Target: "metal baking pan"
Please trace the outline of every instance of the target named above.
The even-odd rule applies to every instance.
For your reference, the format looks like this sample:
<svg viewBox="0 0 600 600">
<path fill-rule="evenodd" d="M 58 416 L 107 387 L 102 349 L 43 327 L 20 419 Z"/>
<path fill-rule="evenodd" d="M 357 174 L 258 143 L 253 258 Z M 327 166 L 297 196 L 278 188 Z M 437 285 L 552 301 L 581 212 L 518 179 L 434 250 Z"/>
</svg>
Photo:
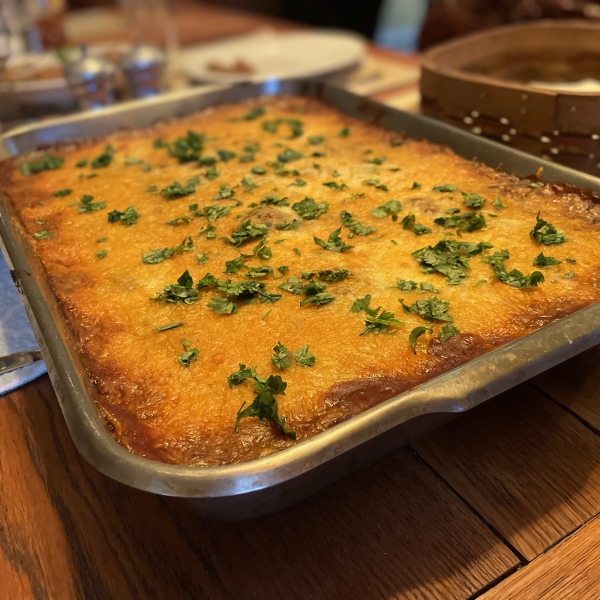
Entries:
<svg viewBox="0 0 600 600">
<path fill-rule="evenodd" d="M 231 519 L 252 517 L 278 510 L 306 496 L 351 471 L 401 445 L 416 436 L 600 342 L 600 302 L 593 305 L 384 402 L 351 419 L 294 446 L 267 457 L 235 465 L 196 468 L 162 464 L 129 453 L 111 437 L 94 404 L 94 390 L 80 362 L 72 334 L 47 283 L 46 275 L 28 240 L 18 233 L 18 219 L 0 196 L 0 230 L 9 264 L 13 271 L 38 340 L 72 438 L 84 457 L 104 474 L 131 486 L 158 494 L 188 498 L 202 515 Z M 149 126 L 158 119 L 177 117 L 222 102 L 240 101 L 253 96 L 283 94 L 317 96 L 344 113 L 365 120 L 373 120 L 385 128 L 448 146 L 461 156 L 525 177 L 544 167 L 543 181 L 562 182 L 600 194 L 600 180 L 481 138 L 426 117 L 405 113 L 319 82 L 271 81 L 261 84 L 206 87 L 59 119 L 11 131 L 0 138 L 0 159 L 63 140 L 103 136 L 121 128 Z"/>
</svg>

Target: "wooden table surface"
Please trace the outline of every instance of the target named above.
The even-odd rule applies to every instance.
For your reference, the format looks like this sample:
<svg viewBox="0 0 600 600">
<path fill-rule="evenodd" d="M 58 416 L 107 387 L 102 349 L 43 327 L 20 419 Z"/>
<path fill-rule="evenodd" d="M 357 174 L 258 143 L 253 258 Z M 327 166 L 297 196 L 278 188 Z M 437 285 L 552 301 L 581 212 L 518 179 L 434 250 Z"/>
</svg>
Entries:
<svg viewBox="0 0 600 600">
<path fill-rule="evenodd" d="M 600 589 L 600 346 L 461 416 L 445 426 L 288 509 L 257 520 L 227 523 L 202 519 L 185 502 L 141 492 L 107 479 L 84 461 L 72 443 L 50 383 L 46 376 L 0 399 L 0 599 L 234 599 L 469 599 L 599 599 Z M 232 12 L 235 34 L 255 26 L 262 18 Z M 223 14 L 199 5 L 192 9 L 199 14 Z"/>
</svg>

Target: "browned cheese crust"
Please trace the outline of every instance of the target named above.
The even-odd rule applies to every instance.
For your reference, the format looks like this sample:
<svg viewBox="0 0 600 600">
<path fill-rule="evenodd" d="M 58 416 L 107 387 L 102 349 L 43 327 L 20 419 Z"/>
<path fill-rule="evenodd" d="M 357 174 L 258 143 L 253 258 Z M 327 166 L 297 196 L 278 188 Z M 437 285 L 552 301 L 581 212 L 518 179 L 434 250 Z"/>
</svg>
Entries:
<svg viewBox="0 0 600 600">
<path fill-rule="evenodd" d="M 227 378 L 240 364 L 255 365 L 261 377 L 279 373 L 287 385 L 286 394 L 277 396 L 280 416 L 286 416 L 286 425 L 302 441 L 405 390 L 599 300 L 600 210 L 593 200 L 573 190 L 545 185 L 539 187 L 455 155 L 449 149 L 423 141 L 392 142 L 397 136 L 374 125 L 353 120 L 318 101 L 285 97 L 260 99 L 212 109 L 147 130 L 115 134 L 103 140 L 48 151 L 65 159 L 62 167 L 24 177 L 18 166 L 35 155 L 4 162 L 0 172 L 0 188 L 21 218 L 17 225 L 31 240 L 79 344 L 82 361 L 98 390 L 96 401 L 113 428 L 114 436 L 128 450 L 167 463 L 199 466 L 229 464 L 267 455 L 297 442 L 284 437 L 273 423 L 247 417 L 234 432 L 238 408 L 255 397 L 249 380 L 230 389 Z M 218 314 L 206 305 L 215 297 L 224 297 L 208 286 L 191 305 L 150 300 L 188 270 L 195 283 L 208 272 L 222 280 L 244 281 L 247 270 L 227 276 L 224 263 L 251 252 L 261 238 L 255 238 L 237 248 L 223 240 L 245 221 L 270 224 L 265 239 L 273 257 L 266 259 L 255 256 L 243 259 L 247 267 L 271 266 L 275 275 L 263 278 L 267 292 L 282 294 L 278 302 L 237 302 L 236 314 Z M 494 247 L 466 259 L 469 267 L 459 285 L 450 285 L 442 273 L 424 273 L 411 253 L 445 239 L 461 242 L 490 242 Z M 324 283 L 334 299 L 328 304 L 299 306 L 305 297 L 278 288 L 288 277 L 333 268 L 347 269 L 353 274 L 341 281 Z M 211 180 L 197 161 L 182 163 L 152 142 L 159 137 L 169 144 L 190 130 L 206 136 L 202 156 L 215 156 L 218 176 Z M 507 270 L 542 271 L 546 281 L 537 286 L 519 289 L 499 280 L 483 257 L 508 249 Z M 418 313 L 405 314 L 399 300 L 409 305 L 432 296 L 449 303 L 448 311 L 459 333 L 441 342 L 442 321 L 428 322 Z M 355 300 L 371 294 L 371 306 L 390 310 L 404 325 L 364 335 L 366 312 L 350 312 Z M 315 245 L 313 235 L 324 240 L 342 225 L 339 214 L 346 209 L 359 224 L 376 227 L 377 231 L 359 236 L 343 225 L 340 237 L 353 248 L 340 253 Z M 433 224 L 451 208 L 483 214 L 487 226 L 457 237 L 457 229 Z M 292 353 L 306 345 L 317 360 L 313 366 L 291 365 L 282 372 L 271 363 L 272 349 L 280 340 Z M 530 234 L 538 214 L 565 234 L 569 241 L 555 246 L 540 245 Z M 175 248 L 189 235 L 196 249 L 175 254 L 158 264 L 146 264 L 141 257 L 151 249 Z M 328 205 L 326 213 L 311 220 L 302 219 L 291 206 L 307 197 Z M 187 207 L 229 206 L 229 213 L 213 222 L 217 236 L 206 238 L 207 219 Z M 159 191 L 176 181 L 183 185 L 198 176 L 194 194 L 167 201 Z M 133 206 L 140 216 L 134 225 L 108 221 L 107 213 Z M 394 198 L 402 203 L 398 219 L 374 217 L 370 212 Z M 183 338 L 200 352 L 187 368 L 178 363 Z M 92 168 L 89 163 L 109 144 L 116 150 L 108 167 Z M 101 210 L 79 213 L 80 199 L 85 193 L 106 204 Z M 397 289 L 397 278 L 432 285 L 438 292 Z M 433 232 L 420 235 L 400 223 L 409 214 Z M 488 199 L 482 208 L 467 208 L 460 191 Z M 409 343 L 409 333 L 418 326 L 433 327 L 416 341 L 416 354 Z M 532 266 L 540 252 L 562 262 L 545 268 Z M 277 166 L 278 156 L 288 147 L 303 155 Z M 270 195 L 288 204 L 250 207 Z M 234 189 L 233 198 L 214 199 L 222 184 Z M 248 121 L 239 118 L 260 105 L 266 113 Z M 302 122 L 302 134 L 295 136 L 287 118 Z M 158 333 L 155 328 L 179 320 L 183 326 Z M 455 192 L 432 191 L 447 182 L 457 187 Z M 52 239 L 32 239 L 41 229 L 52 233 Z M 279 121 L 276 131 L 263 128 L 264 121 Z M 240 182 L 249 177 L 257 187 L 249 191 Z M 219 149 L 237 153 L 235 157 L 218 158 Z M 183 216 L 193 217 L 189 223 L 166 224 Z M 72 194 L 56 198 L 54 191 L 70 188 Z M 276 229 L 297 219 L 297 229 Z M 265 167 L 264 175 L 250 172 L 256 165 Z M 206 253 L 206 262 L 199 265 L 196 254 Z M 276 268 L 290 267 L 284 277 Z M 338 190 L 322 184 L 336 181 Z M 497 197 L 504 208 L 493 207 Z M 75 167 L 84 158 L 88 166 Z"/>
</svg>

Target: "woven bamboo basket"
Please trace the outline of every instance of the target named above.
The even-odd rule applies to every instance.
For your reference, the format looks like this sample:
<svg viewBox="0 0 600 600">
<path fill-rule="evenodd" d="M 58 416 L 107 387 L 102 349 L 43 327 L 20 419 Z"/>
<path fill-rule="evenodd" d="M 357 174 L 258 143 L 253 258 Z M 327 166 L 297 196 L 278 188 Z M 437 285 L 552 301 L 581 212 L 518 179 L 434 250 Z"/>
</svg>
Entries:
<svg viewBox="0 0 600 600">
<path fill-rule="evenodd" d="M 422 110 L 426 114 L 539 156 L 600 176 L 600 92 L 587 92 L 546 89 L 530 82 L 535 81 L 560 85 L 586 79 L 600 82 L 600 22 L 572 20 L 560 20 L 506 26 L 467 36 L 432 48 L 423 57 L 421 82 Z"/>
</svg>

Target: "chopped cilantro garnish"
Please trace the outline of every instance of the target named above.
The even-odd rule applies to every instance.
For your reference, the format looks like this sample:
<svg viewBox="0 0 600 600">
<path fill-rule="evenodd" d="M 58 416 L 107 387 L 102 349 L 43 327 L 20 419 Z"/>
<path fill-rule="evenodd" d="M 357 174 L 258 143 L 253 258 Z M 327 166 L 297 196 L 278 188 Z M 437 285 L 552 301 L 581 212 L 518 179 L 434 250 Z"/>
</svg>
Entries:
<svg viewBox="0 0 600 600">
<path fill-rule="evenodd" d="M 96 252 L 95 255 L 100 259 L 101 259 L 105 258 L 107 254 L 107 250 L 101 250 L 103 251 Z"/>
<path fill-rule="evenodd" d="M 432 187 L 432 191 L 437 192 L 443 193 L 446 192 L 455 192 L 457 188 L 456 187 L 455 185 L 450 183 L 445 183 L 447 184 Z"/>
<path fill-rule="evenodd" d="M 304 293 L 305 285 L 300 278 L 296 277 L 289 277 L 286 281 L 279 285 L 279 288 L 289 292 L 290 293 L 295 295 L 299 295 Z"/>
<path fill-rule="evenodd" d="M 88 161 L 88 159 L 87 158 L 83 158 L 76 163 L 76 168 L 81 168 L 86 166 Z"/>
<path fill-rule="evenodd" d="M 313 304 L 317 306 L 323 305 L 328 303 L 335 299 L 333 295 L 326 292 L 321 292 L 319 293 L 310 295 L 300 302 L 300 306 L 303 306 L 307 304 Z"/>
<path fill-rule="evenodd" d="M 252 193 L 254 189 L 258 188 L 259 186 L 253 182 L 252 178 L 248 177 L 246 177 L 241 180 L 242 187 L 243 187 L 245 192 L 250 193 Z"/>
<path fill-rule="evenodd" d="M 52 233 L 44 229 L 45 230 L 40 230 L 40 231 L 33 234 L 33 238 L 37 240 L 44 239 L 53 239 L 53 236 L 54 237 Z"/>
<path fill-rule="evenodd" d="M 458 233 L 465 231 L 470 232 L 475 231 L 487 226 L 485 218 L 482 214 L 474 211 L 470 211 L 460 214 L 454 214 L 448 217 L 440 217 L 435 219 L 434 223 L 447 228 L 458 228 Z"/>
<path fill-rule="evenodd" d="M 112 160 L 115 150 L 111 145 L 107 145 L 102 153 L 91 162 L 91 167 L 95 169 L 108 167 Z"/>
<path fill-rule="evenodd" d="M 348 127 L 345 127 L 338 133 L 338 137 L 348 137 L 350 134 L 350 130 Z"/>
<path fill-rule="evenodd" d="M 420 282 L 419 284 L 420 292 L 426 292 L 439 293 L 439 289 L 438 291 L 432 284 L 425 282 Z"/>
<path fill-rule="evenodd" d="M 317 275 L 319 280 L 323 281 L 332 282 L 338 282 L 343 280 L 347 277 L 352 276 L 352 273 L 346 269 L 341 269 L 337 268 L 332 269 L 324 270 L 319 271 Z"/>
<path fill-rule="evenodd" d="M 569 279 L 574 277 L 575 275 L 576 274 L 572 271 L 570 271 L 565 273 L 564 278 Z"/>
<path fill-rule="evenodd" d="M 442 342 L 446 341 L 450 338 L 459 333 L 459 330 L 453 325 L 447 322 L 442 328 L 439 337 Z"/>
<path fill-rule="evenodd" d="M 180 163 L 190 162 L 199 160 L 204 146 L 205 136 L 188 130 L 187 135 L 176 139 L 173 143 L 169 144 L 161 141 L 157 144 L 155 141 L 154 147 L 165 147 L 171 157 L 177 158 Z"/>
<path fill-rule="evenodd" d="M 421 266 L 421 270 L 425 273 L 433 273 L 438 272 L 444 274 L 448 279 L 448 285 L 459 285 L 461 279 L 466 277 L 466 271 L 470 268 L 466 256 L 460 254 L 466 253 L 460 243 L 449 240 L 441 240 L 434 247 L 430 246 L 419 249 L 411 254 Z"/>
<path fill-rule="evenodd" d="M 416 235 L 422 235 L 430 233 L 432 233 L 431 229 L 421 224 L 417 223 L 413 225 L 413 233 Z"/>
<path fill-rule="evenodd" d="M 174 248 L 167 248 L 159 249 L 151 249 L 147 252 L 142 254 L 142 261 L 147 264 L 158 264 L 169 258 L 173 256 L 175 252 Z"/>
<path fill-rule="evenodd" d="M 327 243 L 321 239 L 314 236 L 313 237 L 315 244 L 327 250 L 340 253 L 346 250 L 353 248 L 353 246 L 348 245 L 341 239 L 340 235 L 341 231 L 341 227 L 329 234 Z"/>
<path fill-rule="evenodd" d="M 215 226 L 211 224 L 207 224 L 207 225 L 201 228 L 198 232 L 199 235 L 205 233 L 207 239 L 211 239 L 216 237 L 216 230 Z"/>
<path fill-rule="evenodd" d="M 177 181 L 175 181 L 167 187 L 163 188 L 160 192 L 163 197 L 167 199 L 173 199 L 178 198 L 192 194 L 195 192 L 196 185 L 198 185 L 198 178 L 193 178 L 188 181 L 187 185 L 183 186 L 182 184 Z"/>
<path fill-rule="evenodd" d="M 182 243 L 175 247 L 175 252 L 183 253 L 184 252 L 188 252 L 196 249 L 191 236 L 186 236 L 182 242 Z"/>
<path fill-rule="evenodd" d="M 414 225 L 416 220 L 415 215 L 411 214 L 409 214 L 404 217 L 401 222 L 402 227 L 404 230 L 411 229 Z"/>
<path fill-rule="evenodd" d="M 393 199 L 387 202 L 383 205 L 371 210 L 370 214 L 375 217 L 380 219 L 384 218 L 389 215 L 391 216 L 393 221 L 397 221 L 399 211 L 402 209 L 400 201 Z"/>
<path fill-rule="evenodd" d="M 316 203 L 313 198 L 306 197 L 301 201 L 293 204 L 292 209 L 301 217 L 306 220 L 314 219 L 326 213 L 329 206 L 326 202 Z"/>
<path fill-rule="evenodd" d="M 211 167 L 205 171 L 204 175 L 209 181 L 213 181 L 220 173 L 216 168 L 216 167 L 213 166 Z"/>
<path fill-rule="evenodd" d="M 283 276 L 284 276 L 288 273 L 289 269 L 289 266 L 281 266 L 277 267 L 278 272 Z"/>
<path fill-rule="evenodd" d="M 197 216 L 202 216 L 208 219 L 209 223 L 213 223 L 219 218 L 223 217 L 229 213 L 231 207 L 215 205 L 214 206 L 208 205 L 210 206 L 205 206 L 202 210 L 193 212 Z"/>
<path fill-rule="evenodd" d="M 298 350 L 294 353 L 294 357 L 298 365 L 309 367 L 314 365 L 316 361 L 316 357 L 308 352 L 309 346 L 310 345 L 306 345 Z"/>
<path fill-rule="evenodd" d="M 133 206 L 129 206 L 123 211 L 114 210 L 108 213 L 108 221 L 112 223 L 113 222 L 120 222 L 126 225 L 131 225 L 135 224 L 140 216 L 137 212 Z"/>
<path fill-rule="evenodd" d="M 302 154 L 290 148 L 286 148 L 283 152 L 279 153 L 277 157 L 279 162 L 284 163 L 290 162 L 298 159 L 302 158 Z"/>
<path fill-rule="evenodd" d="M 266 110 L 264 107 L 260 106 L 250 110 L 245 114 L 238 118 L 237 120 L 243 120 L 247 121 L 254 120 L 261 116 L 265 114 Z"/>
<path fill-rule="evenodd" d="M 435 321 L 453 322 L 453 318 L 448 314 L 449 302 L 439 300 L 436 296 L 432 295 L 428 299 L 422 298 L 417 300 L 416 302 L 409 306 L 405 305 L 401 299 L 399 301 L 402 307 L 407 314 L 413 313 L 419 315 L 424 318 L 424 320 L 431 323 Z"/>
<path fill-rule="evenodd" d="M 235 194 L 235 189 L 237 186 L 231 188 L 226 184 L 221 184 L 218 193 L 212 197 L 212 200 L 228 199 L 233 197 Z"/>
<path fill-rule="evenodd" d="M 415 181 L 414 181 L 410 189 L 413 190 L 421 189 L 421 184 Z"/>
<path fill-rule="evenodd" d="M 288 185 L 291 185 L 289 186 L 303 187 L 307 185 L 307 183 L 305 180 L 298 178 L 295 181 Z"/>
<path fill-rule="evenodd" d="M 363 162 L 370 164 L 374 164 L 379 166 L 383 164 L 386 160 L 386 159 L 385 155 L 381 157 L 376 157 L 367 159 L 363 159 Z"/>
<path fill-rule="evenodd" d="M 403 145 L 404 141 L 404 138 L 400 137 L 395 137 L 390 140 L 390 146 L 393 147 L 397 147 Z"/>
<path fill-rule="evenodd" d="M 242 270 L 248 268 L 243 261 L 245 256 L 241 255 L 233 260 L 226 261 L 225 265 L 226 267 L 224 272 L 227 274 L 234 274 Z"/>
<path fill-rule="evenodd" d="M 186 216 L 181 216 L 183 217 L 178 217 L 167 222 L 166 221 L 166 225 L 172 226 L 176 226 L 180 224 L 189 224 L 192 220 L 190 217 Z"/>
<path fill-rule="evenodd" d="M 257 203 L 253 203 L 249 205 L 251 207 L 271 205 L 282 206 L 289 206 L 289 203 L 287 201 L 287 197 L 279 198 L 275 195 L 269 195 L 271 196 L 266 196 L 261 199 L 257 205 Z"/>
<path fill-rule="evenodd" d="M 196 255 L 197 259 L 197 264 L 203 264 L 207 262 L 208 258 L 207 253 L 205 252 L 201 252 Z"/>
<path fill-rule="evenodd" d="M 471 208 L 481 208 L 485 204 L 487 200 L 475 193 L 469 193 L 461 192 L 463 199 L 465 205 Z"/>
<path fill-rule="evenodd" d="M 69 195 L 73 192 L 71 188 L 66 188 L 64 189 L 58 190 L 53 193 L 53 196 L 58 197 L 64 197 Z"/>
<path fill-rule="evenodd" d="M 274 134 L 277 132 L 278 128 L 281 123 L 285 123 L 289 126 L 291 131 L 291 135 L 286 139 L 294 139 L 301 136 L 303 133 L 303 126 L 301 121 L 297 119 L 289 118 L 284 118 L 286 119 L 281 119 L 264 121 L 262 126 L 264 130 Z"/>
<path fill-rule="evenodd" d="M 282 371 L 291 365 L 292 353 L 279 341 L 276 346 L 272 349 L 274 353 L 271 356 L 271 363 Z"/>
<path fill-rule="evenodd" d="M 502 210 L 506 208 L 502 203 L 500 197 L 497 197 L 493 202 L 492 204 L 496 210 Z"/>
<path fill-rule="evenodd" d="M 141 159 L 140 158 L 132 157 L 127 157 L 125 160 L 125 164 L 129 166 L 141 164 L 142 168 L 143 171 L 148 172 L 152 170 L 150 165 Z"/>
<path fill-rule="evenodd" d="M 253 174 L 260 175 L 266 173 L 266 168 L 262 166 L 254 166 L 256 167 L 252 167 L 251 171 Z"/>
<path fill-rule="evenodd" d="M 530 188 L 534 188 L 535 189 L 543 186 L 543 183 L 541 182 L 531 182 L 529 185 Z"/>
<path fill-rule="evenodd" d="M 296 440 L 296 434 L 285 427 L 285 417 L 279 417 L 278 412 L 278 405 L 275 395 L 285 395 L 286 384 L 279 375 L 270 375 L 266 380 L 260 377 L 256 373 L 256 368 L 252 367 L 251 372 L 253 373 L 245 378 L 253 378 L 256 395 L 252 403 L 245 409 L 245 401 L 236 415 L 235 432 L 238 433 L 240 420 L 247 417 L 256 417 L 261 420 L 269 420 L 273 422 L 285 436 Z M 228 378 L 229 383 L 235 373 Z M 243 367 L 248 370 L 244 365 L 240 365 L 240 369 Z"/>
<path fill-rule="evenodd" d="M 193 288 L 193 281 L 187 269 L 179 278 L 176 284 L 166 285 L 160 294 L 152 300 L 163 301 L 169 303 L 180 303 L 191 304 L 197 300 L 199 296 L 199 291 Z"/>
<path fill-rule="evenodd" d="M 175 321 L 177 322 L 172 322 L 153 329 L 153 331 L 158 332 L 166 331 L 172 329 L 179 327 L 185 324 L 183 323 L 185 322 Z"/>
<path fill-rule="evenodd" d="M 254 267 L 250 268 L 246 274 L 246 277 L 253 278 L 261 278 L 273 274 L 272 268 L 267 265 L 262 265 L 264 266 Z"/>
<path fill-rule="evenodd" d="M 568 257 L 564 259 L 566 260 L 565 261 L 570 264 L 576 264 L 577 260 L 569 257 Z"/>
<path fill-rule="evenodd" d="M 431 333 L 434 331 L 430 328 L 423 326 L 418 326 L 412 330 L 409 336 L 409 342 L 413 350 L 414 354 L 416 354 L 416 344 L 419 337 L 427 332 Z"/>
<path fill-rule="evenodd" d="M 109 239 L 106 237 L 102 238 L 98 238 L 96 241 L 96 243 L 102 243 L 107 241 Z"/>
<path fill-rule="evenodd" d="M 190 348 L 191 344 L 186 339 L 181 339 L 184 350 L 184 352 L 177 357 L 177 359 L 180 365 L 187 368 L 189 367 L 192 361 L 198 360 L 199 352 L 198 348 Z"/>
<path fill-rule="evenodd" d="M 233 314 L 237 313 L 237 305 L 232 301 L 227 298 L 216 297 L 211 299 L 211 301 L 205 305 L 218 314 Z"/>
<path fill-rule="evenodd" d="M 505 268 L 504 261 L 510 257 L 508 250 L 502 250 L 482 259 L 482 261 L 490 264 L 493 268 L 495 277 L 499 280 L 513 287 L 521 289 L 525 288 L 534 287 L 544 282 L 544 275 L 539 271 L 535 271 L 528 275 L 525 275 L 517 269 L 507 272 Z"/>
<path fill-rule="evenodd" d="M 550 223 L 540 218 L 540 213 L 538 212 L 536 219 L 536 223 L 530 234 L 537 242 L 546 245 L 558 245 L 564 243 L 568 239 L 563 231 L 557 229 Z"/>
<path fill-rule="evenodd" d="M 26 176 L 29 176 L 36 173 L 48 170 L 54 170 L 59 168 L 64 164 L 64 159 L 45 153 L 42 157 L 26 162 L 21 163 L 20 168 L 21 173 Z"/>
<path fill-rule="evenodd" d="M 544 256 L 543 251 L 535 258 L 532 264 L 535 266 L 548 267 L 553 265 L 557 265 L 563 263 L 561 261 L 549 256 Z"/>
<path fill-rule="evenodd" d="M 236 157 L 237 155 L 235 152 L 227 150 L 218 150 L 217 153 L 219 156 L 220 160 L 224 162 L 228 162 L 231 159 Z"/>
<path fill-rule="evenodd" d="M 343 210 L 340 214 L 340 218 L 343 225 L 351 230 L 351 232 L 355 233 L 360 236 L 365 236 L 369 234 L 377 231 L 377 228 L 373 226 L 369 226 L 361 224 L 358 220 L 354 219 L 351 212 Z M 348 237 L 352 237 L 351 233 Z"/>
<path fill-rule="evenodd" d="M 253 224 L 250 220 L 245 221 L 232 233 L 230 238 L 223 238 L 231 244 L 235 246 L 238 246 L 252 239 L 266 235 L 269 227 L 267 224 L 261 223 Z"/>
<path fill-rule="evenodd" d="M 94 203 L 93 201 L 94 197 L 88 194 L 86 194 L 80 197 L 80 203 L 78 206 L 78 210 L 79 214 L 92 212 L 100 210 L 104 208 L 107 202 L 103 201 Z"/>
<path fill-rule="evenodd" d="M 346 189 L 347 189 L 348 186 L 344 183 L 338 184 L 338 183 L 334 181 L 329 181 L 331 182 L 326 182 L 322 184 L 322 185 L 326 186 L 335 191 L 340 191 Z"/>
<path fill-rule="evenodd" d="M 397 279 L 395 287 L 406 293 L 410 292 L 417 288 L 417 283 L 411 280 Z"/>
<path fill-rule="evenodd" d="M 309 144 L 313 145 L 317 145 L 322 143 L 323 142 L 325 138 L 321 135 L 316 135 L 318 136 L 312 136 L 308 137 L 308 140 Z"/>
<path fill-rule="evenodd" d="M 375 334 L 380 333 L 388 333 L 391 327 L 398 327 L 404 324 L 395 318 L 395 314 L 384 310 L 381 306 L 374 309 L 369 307 L 372 296 L 368 295 L 363 298 L 358 298 L 353 304 L 351 308 L 351 312 L 356 313 L 363 311 L 366 313 L 365 328 L 360 335 L 365 335 L 370 332 Z"/>
<path fill-rule="evenodd" d="M 384 191 L 388 191 L 388 187 L 384 184 L 380 184 L 378 179 L 368 179 L 361 182 L 363 183 L 371 186 L 377 189 Z"/>
</svg>

